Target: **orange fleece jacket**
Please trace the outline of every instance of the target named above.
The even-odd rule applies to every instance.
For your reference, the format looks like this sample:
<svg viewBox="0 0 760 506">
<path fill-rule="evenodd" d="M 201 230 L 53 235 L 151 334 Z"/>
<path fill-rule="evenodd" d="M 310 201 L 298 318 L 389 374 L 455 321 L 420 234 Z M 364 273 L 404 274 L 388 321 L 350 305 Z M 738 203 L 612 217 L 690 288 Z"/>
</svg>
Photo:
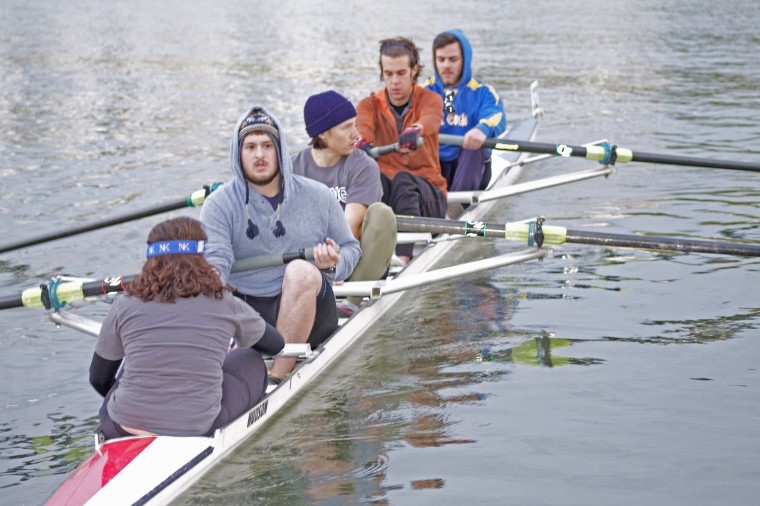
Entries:
<svg viewBox="0 0 760 506">
<path fill-rule="evenodd" d="M 441 190 L 445 196 L 447 192 L 446 181 L 440 171 L 438 134 L 443 117 L 443 105 L 441 95 L 414 84 L 410 109 L 406 114 L 400 132 L 397 126 L 396 118 L 387 101 L 386 89 L 384 88 L 364 99 L 357 105 L 357 119 L 356 126 L 361 136 L 375 146 L 384 146 L 398 142 L 401 131 L 415 124 L 422 127 L 421 135 L 424 139 L 424 144 L 409 154 L 405 155 L 395 152 L 380 157 L 377 161 L 380 167 L 381 172 L 392 180 L 399 171 L 405 171 L 424 178 Z"/>
</svg>

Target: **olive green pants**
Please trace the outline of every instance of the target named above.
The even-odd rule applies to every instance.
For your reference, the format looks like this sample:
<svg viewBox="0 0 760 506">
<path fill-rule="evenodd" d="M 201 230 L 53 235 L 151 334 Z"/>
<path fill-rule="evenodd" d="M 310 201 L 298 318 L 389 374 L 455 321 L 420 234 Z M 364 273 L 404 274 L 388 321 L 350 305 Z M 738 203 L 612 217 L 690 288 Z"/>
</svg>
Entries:
<svg viewBox="0 0 760 506">
<path fill-rule="evenodd" d="M 397 238 L 397 229 L 395 215 L 390 206 L 377 201 L 369 206 L 363 220 L 360 244 L 362 255 L 358 263 L 348 281 L 371 281 L 380 279 L 388 269 L 395 249 Z M 359 305 L 363 299 L 360 295 L 346 298 L 352 303 Z"/>
</svg>

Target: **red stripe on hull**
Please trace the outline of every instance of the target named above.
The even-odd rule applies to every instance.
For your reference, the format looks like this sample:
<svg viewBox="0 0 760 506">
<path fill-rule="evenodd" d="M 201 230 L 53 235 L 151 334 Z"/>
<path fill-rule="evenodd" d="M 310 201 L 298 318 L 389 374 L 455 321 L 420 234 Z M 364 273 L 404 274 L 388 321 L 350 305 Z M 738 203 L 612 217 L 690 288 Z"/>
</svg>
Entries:
<svg viewBox="0 0 760 506">
<path fill-rule="evenodd" d="M 67 505 L 71 506 L 84 504 L 106 485 L 110 480 L 116 476 L 149 445 L 157 438 L 153 437 L 140 437 L 112 440 L 102 445 L 99 452 L 94 454 L 78 468 L 48 500 L 45 504 L 49 506 Z"/>
</svg>

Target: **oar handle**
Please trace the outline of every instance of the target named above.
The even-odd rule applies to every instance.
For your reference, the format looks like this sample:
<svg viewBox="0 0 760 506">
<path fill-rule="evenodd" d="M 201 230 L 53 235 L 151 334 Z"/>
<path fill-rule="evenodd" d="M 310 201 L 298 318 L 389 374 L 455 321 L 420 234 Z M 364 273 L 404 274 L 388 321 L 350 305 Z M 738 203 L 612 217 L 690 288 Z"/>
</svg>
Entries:
<svg viewBox="0 0 760 506">
<path fill-rule="evenodd" d="M 306 248 L 293 253 L 274 254 L 268 255 L 262 255 L 244 258 L 235 261 L 231 269 L 231 273 L 235 273 L 272 267 L 283 265 L 297 259 L 302 259 L 310 261 L 314 259 L 313 252 L 313 248 Z"/>
<path fill-rule="evenodd" d="M 390 144 L 390 145 L 374 147 L 369 150 L 368 153 L 372 158 L 376 159 L 386 154 L 398 151 L 398 143 Z M 420 147 L 424 144 L 424 139 L 420 137 L 417 142 L 417 146 Z"/>
<path fill-rule="evenodd" d="M 231 273 L 241 272 L 279 266 L 284 265 L 294 260 L 299 259 L 310 261 L 314 260 L 313 248 L 303 248 L 296 252 L 279 254 L 262 255 L 244 258 L 235 261 L 231 269 Z M 336 243 L 333 247 L 336 252 L 340 253 L 340 246 Z"/>
</svg>

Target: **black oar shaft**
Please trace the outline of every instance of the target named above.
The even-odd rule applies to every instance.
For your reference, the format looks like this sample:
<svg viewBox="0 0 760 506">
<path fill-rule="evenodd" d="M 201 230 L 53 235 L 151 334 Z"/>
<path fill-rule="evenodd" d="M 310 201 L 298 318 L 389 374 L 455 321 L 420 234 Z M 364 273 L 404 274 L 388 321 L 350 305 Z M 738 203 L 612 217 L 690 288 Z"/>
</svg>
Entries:
<svg viewBox="0 0 760 506">
<path fill-rule="evenodd" d="M 544 154 L 569 157 L 586 157 L 588 153 L 587 148 L 583 146 L 567 145 L 562 145 L 524 141 L 514 141 L 507 139 L 501 140 L 491 139 L 487 139 L 482 146 L 494 149 Z"/>
<path fill-rule="evenodd" d="M 580 157 L 586 157 L 588 152 L 587 148 L 583 146 L 579 146 L 562 144 L 555 144 L 516 140 L 509 139 L 489 138 L 483 142 L 483 147 L 498 150 L 524 152 L 554 155 Z M 448 134 L 439 134 L 439 144 L 462 145 L 464 137 Z"/>
<path fill-rule="evenodd" d="M 744 256 L 760 256 L 760 246 L 756 245 L 724 242 L 686 239 L 682 238 L 660 237 L 604 233 L 589 231 L 581 231 L 568 229 L 566 233 L 566 243 L 572 243 L 613 247 L 625 247 L 655 250 L 705 253 Z"/>
<path fill-rule="evenodd" d="M 0 297 L 0 310 L 14 308 L 23 306 L 22 300 L 20 296 L 16 295 L 7 295 Z"/>
<path fill-rule="evenodd" d="M 120 216 L 94 223 L 77 226 L 64 230 L 54 232 L 30 238 L 7 245 L 0 246 L 0 254 L 17 249 L 67 237 L 139 219 L 174 210 L 183 208 L 187 206 L 186 199 L 179 202 L 170 203 L 165 205 Z"/>
<path fill-rule="evenodd" d="M 498 224 L 479 222 L 465 222 L 457 220 L 451 220 L 432 218 L 408 216 L 396 216 L 397 228 L 398 232 L 415 232 L 437 234 L 454 234 L 471 235 L 483 237 L 504 237 L 505 229 L 504 225 Z"/>
<path fill-rule="evenodd" d="M 633 151 L 631 161 L 647 163 L 663 164 L 726 169 L 733 170 L 756 171 L 760 171 L 760 164 L 755 164 L 746 162 L 725 160 L 717 160 L 704 158 L 685 156 L 679 156 Z"/>
<path fill-rule="evenodd" d="M 201 206 L 207 195 L 222 183 L 214 183 L 194 192 L 187 197 L 179 200 L 136 211 L 123 215 L 95 222 L 77 226 L 67 229 L 45 234 L 0 246 L 0 254 L 25 247 L 63 238 L 107 227 L 188 207 Z"/>
</svg>

